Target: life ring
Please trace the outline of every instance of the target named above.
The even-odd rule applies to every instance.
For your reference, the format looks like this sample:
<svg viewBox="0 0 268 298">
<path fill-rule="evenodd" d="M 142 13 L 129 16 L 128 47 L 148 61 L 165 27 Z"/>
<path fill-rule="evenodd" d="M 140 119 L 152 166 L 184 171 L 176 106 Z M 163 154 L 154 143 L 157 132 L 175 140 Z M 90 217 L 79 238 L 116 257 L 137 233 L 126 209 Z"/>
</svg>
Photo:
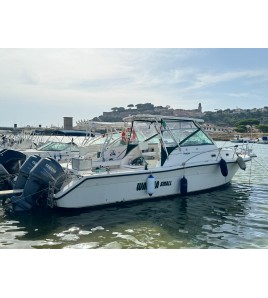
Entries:
<svg viewBox="0 0 268 298">
<path fill-rule="evenodd" d="M 133 128 L 129 128 L 129 127 L 125 129 L 124 129 L 121 134 L 122 139 L 125 143 L 129 142 L 133 142 L 137 137 L 135 130 Z"/>
</svg>

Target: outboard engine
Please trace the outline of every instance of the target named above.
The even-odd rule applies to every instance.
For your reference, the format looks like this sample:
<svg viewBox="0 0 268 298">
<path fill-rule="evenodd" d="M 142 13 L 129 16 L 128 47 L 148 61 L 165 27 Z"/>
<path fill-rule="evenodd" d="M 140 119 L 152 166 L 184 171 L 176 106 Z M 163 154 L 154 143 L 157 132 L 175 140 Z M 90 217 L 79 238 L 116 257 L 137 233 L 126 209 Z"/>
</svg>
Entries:
<svg viewBox="0 0 268 298">
<path fill-rule="evenodd" d="M 30 172 L 29 176 L 24 187 L 23 193 L 19 196 L 12 197 L 11 202 L 13 207 L 13 211 L 23 211 L 32 209 L 38 207 L 47 207 L 47 203 L 48 193 L 50 183 L 53 183 L 54 188 L 56 191 L 59 190 L 62 185 L 65 178 L 65 173 L 62 167 L 57 161 L 52 158 L 48 157 L 49 158 L 43 158 L 34 166 Z"/>
<path fill-rule="evenodd" d="M 12 183 L 10 175 L 3 165 L 1 163 L 0 165 L 0 190 L 7 190 L 12 189 Z"/>
<path fill-rule="evenodd" d="M 15 174 L 19 172 L 20 166 L 21 165 L 25 162 L 27 156 L 23 153 L 19 151 L 10 149 L 5 149 L 0 152 L 0 164 L 2 164 L 10 174 Z"/>
<path fill-rule="evenodd" d="M 17 178 L 14 187 L 14 189 L 23 189 L 29 176 L 30 172 L 35 165 L 40 161 L 41 157 L 37 155 L 32 155 L 31 157 L 30 155 L 21 167 Z"/>
<path fill-rule="evenodd" d="M 26 159 L 26 155 L 25 154 L 15 150 L 9 149 L 4 149 L 0 151 L 0 190 L 4 190 L 11 189 L 13 184 L 11 178 L 11 176 L 16 174 L 20 171 L 20 166 L 24 163 Z"/>
</svg>

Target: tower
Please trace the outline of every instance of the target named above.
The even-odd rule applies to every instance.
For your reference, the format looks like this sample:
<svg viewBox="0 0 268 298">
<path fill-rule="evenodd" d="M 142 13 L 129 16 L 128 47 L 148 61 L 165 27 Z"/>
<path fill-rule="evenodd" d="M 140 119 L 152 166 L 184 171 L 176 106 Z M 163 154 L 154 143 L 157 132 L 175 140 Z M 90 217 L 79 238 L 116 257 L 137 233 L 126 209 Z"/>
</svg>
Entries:
<svg viewBox="0 0 268 298">
<path fill-rule="evenodd" d="M 63 117 L 64 119 L 64 129 L 67 130 L 72 130 L 73 128 L 73 117 Z"/>
</svg>

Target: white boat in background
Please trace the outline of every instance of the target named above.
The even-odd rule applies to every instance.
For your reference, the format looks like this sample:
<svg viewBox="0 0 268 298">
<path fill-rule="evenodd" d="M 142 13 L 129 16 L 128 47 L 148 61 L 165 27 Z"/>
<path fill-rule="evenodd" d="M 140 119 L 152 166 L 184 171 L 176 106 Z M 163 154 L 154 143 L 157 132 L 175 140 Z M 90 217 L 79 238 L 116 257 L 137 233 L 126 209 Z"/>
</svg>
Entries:
<svg viewBox="0 0 268 298">
<path fill-rule="evenodd" d="M 253 150 L 253 145 L 255 144 L 251 143 L 252 144 L 246 143 L 242 143 L 244 144 L 237 149 L 237 154 L 240 155 L 247 155 L 251 157 L 257 157 L 257 155 Z"/>
<path fill-rule="evenodd" d="M 233 140 L 232 138 L 230 141 L 230 142 L 235 143 L 256 143 L 257 141 L 258 140 L 247 137 L 243 137 L 239 135 L 235 135 Z"/>
<path fill-rule="evenodd" d="M 118 163 L 125 153 L 127 146 L 123 141 L 120 132 L 126 128 L 127 123 L 117 122 L 113 123 L 103 122 L 96 122 L 90 121 L 90 128 L 94 127 L 94 131 L 97 130 L 104 132 L 101 134 L 95 132 L 84 137 L 72 135 L 76 132 L 70 132 L 69 136 L 64 135 L 62 136 L 50 136 L 42 135 L 42 139 L 45 143 L 41 146 L 33 149 L 26 149 L 16 150 L 7 148 L 0 151 L 0 190 L 4 190 L 11 189 L 15 181 L 20 168 L 28 157 L 28 166 L 23 168 L 25 169 L 27 175 L 37 162 L 42 158 L 52 158 L 61 163 L 63 167 L 72 168 L 72 158 L 89 158 L 98 165 L 112 166 Z"/>
<path fill-rule="evenodd" d="M 5 209 L 11 211 L 20 211 L 38 208 L 56 207 L 61 208 L 83 208 L 137 200 L 141 201 L 151 198 L 160 198 L 173 195 L 183 195 L 194 192 L 208 190 L 229 183 L 239 169 L 245 170 L 247 161 L 252 159 L 247 155 L 238 155 L 237 146 L 225 148 L 218 148 L 214 142 L 202 129 L 198 122 L 204 122 L 198 119 L 153 115 L 138 115 L 125 118 L 126 122 L 131 123 L 131 128 L 125 132 L 126 150 L 123 157 L 113 165 L 106 166 L 105 161 L 100 161 L 99 167 L 93 164 L 92 158 L 74 158 L 71 169 L 62 167 L 54 158 L 41 158 L 26 176 L 23 167 L 27 167 L 27 161 L 23 164 L 14 188 L 14 192 L 22 191 L 20 196 L 15 195 L 4 201 Z"/>
<path fill-rule="evenodd" d="M 52 142 L 47 142 L 43 145 L 39 147 L 36 149 L 30 149 L 20 150 L 20 152 L 24 153 L 27 157 L 30 156 L 35 155 L 39 156 L 43 158 L 47 157 L 51 157 L 60 162 L 66 162 L 70 160 L 71 158 L 80 156 L 79 155 L 79 146 L 75 143 L 71 141 L 71 142 L 64 143 L 66 142 L 60 142 L 50 141 Z"/>
<path fill-rule="evenodd" d="M 263 136 L 259 138 L 258 141 L 259 144 L 268 144 L 268 136 Z"/>
</svg>

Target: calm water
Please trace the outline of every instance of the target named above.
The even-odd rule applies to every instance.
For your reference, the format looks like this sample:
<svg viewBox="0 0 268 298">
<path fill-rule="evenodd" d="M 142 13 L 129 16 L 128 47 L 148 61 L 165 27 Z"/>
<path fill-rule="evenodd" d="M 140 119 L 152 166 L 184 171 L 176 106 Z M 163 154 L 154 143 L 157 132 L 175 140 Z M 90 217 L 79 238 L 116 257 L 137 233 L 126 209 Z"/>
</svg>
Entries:
<svg viewBox="0 0 268 298">
<path fill-rule="evenodd" d="M 6 215 L 0 206 L 0 248 L 4 249 L 21 248 L 119 248 L 171 248 L 175 249 L 182 248 L 268 248 L 268 162 L 266 157 L 268 152 L 268 145 L 253 144 L 253 147 L 258 156 L 251 163 L 247 163 L 246 171 L 239 170 L 229 186 L 209 192 L 190 195 L 183 197 L 175 197 L 154 201 L 141 202 L 103 208 L 101 209 L 58 212 L 31 215 L 27 214 L 14 216 Z"/>
</svg>

